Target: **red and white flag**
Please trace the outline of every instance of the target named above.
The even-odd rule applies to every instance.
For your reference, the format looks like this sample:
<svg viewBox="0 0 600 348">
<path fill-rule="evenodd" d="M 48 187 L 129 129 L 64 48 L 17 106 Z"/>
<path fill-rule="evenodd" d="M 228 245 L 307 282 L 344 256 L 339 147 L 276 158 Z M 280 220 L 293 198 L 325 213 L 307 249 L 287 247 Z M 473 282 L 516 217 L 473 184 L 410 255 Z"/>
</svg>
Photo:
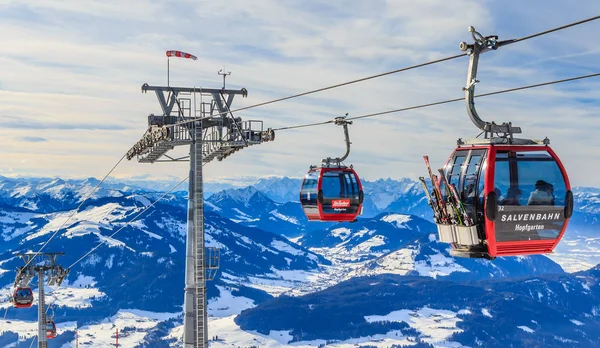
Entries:
<svg viewBox="0 0 600 348">
<path fill-rule="evenodd" d="M 169 57 L 178 57 L 190 59 L 195 60 L 197 60 L 197 57 L 189 53 L 184 52 L 176 50 L 170 50 L 166 51 L 166 56 Z"/>
</svg>

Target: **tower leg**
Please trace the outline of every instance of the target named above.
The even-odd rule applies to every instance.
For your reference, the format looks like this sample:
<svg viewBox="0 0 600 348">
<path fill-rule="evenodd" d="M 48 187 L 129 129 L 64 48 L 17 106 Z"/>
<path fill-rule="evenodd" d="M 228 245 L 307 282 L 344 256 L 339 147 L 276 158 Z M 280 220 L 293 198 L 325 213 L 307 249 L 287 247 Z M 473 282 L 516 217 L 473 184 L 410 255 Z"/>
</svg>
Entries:
<svg viewBox="0 0 600 348">
<path fill-rule="evenodd" d="M 46 334 L 46 315 L 45 308 L 44 281 L 45 271 L 39 269 L 38 274 L 38 348 L 47 348 L 48 346 Z"/>
<path fill-rule="evenodd" d="M 208 329 L 206 299 L 206 268 L 204 250 L 204 218 L 202 164 L 202 134 L 201 123 L 197 122 L 194 126 L 194 137 L 196 141 L 190 147 L 190 166 L 188 208 L 188 223 L 186 244 L 186 282 L 184 306 L 184 348 L 208 348 Z"/>
<path fill-rule="evenodd" d="M 195 266 L 195 253 L 194 214 L 194 190 L 195 168 L 195 149 L 194 144 L 190 144 L 190 164 L 188 198 L 187 226 L 186 247 L 185 282 L 184 315 L 184 348 L 197 348 L 196 341 L 196 329 L 197 325 L 196 318 L 196 308 Z"/>
</svg>

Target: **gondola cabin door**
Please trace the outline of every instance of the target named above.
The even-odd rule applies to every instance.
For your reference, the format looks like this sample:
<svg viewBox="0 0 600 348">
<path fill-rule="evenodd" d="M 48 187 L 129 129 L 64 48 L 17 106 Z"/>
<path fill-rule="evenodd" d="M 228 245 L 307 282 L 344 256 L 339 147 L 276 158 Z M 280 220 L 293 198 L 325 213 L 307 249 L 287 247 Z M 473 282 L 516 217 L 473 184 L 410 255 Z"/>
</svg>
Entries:
<svg viewBox="0 0 600 348">
<path fill-rule="evenodd" d="M 509 145 L 484 145 L 480 146 L 465 146 L 457 148 L 444 167 L 444 172 L 450 184 L 455 186 L 460 194 L 460 198 L 476 227 L 476 235 L 465 238 L 458 229 L 452 242 L 453 250 L 452 254 L 458 256 L 494 258 L 498 256 L 541 254 L 552 252 L 564 234 L 573 209 L 573 198 L 567 174 L 558 157 L 549 146 Z M 460 242 L 465 240 L 473 241 L 467 244 Z"/>
</svg>

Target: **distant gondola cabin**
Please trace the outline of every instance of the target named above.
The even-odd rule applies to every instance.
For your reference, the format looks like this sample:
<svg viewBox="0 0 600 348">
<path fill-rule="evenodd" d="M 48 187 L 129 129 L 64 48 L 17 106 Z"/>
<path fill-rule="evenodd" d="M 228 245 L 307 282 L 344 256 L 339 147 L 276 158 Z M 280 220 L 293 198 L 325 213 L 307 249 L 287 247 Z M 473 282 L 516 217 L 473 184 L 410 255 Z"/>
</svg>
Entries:
<svg viewBox="0 0 600 348">
<path fill-rule="evenodd" d="M 12 298 L 13 306 L 17 308 L 27 308 L 32 306 L 34 298 L 33 295 L 33 291 L 28 287 L 26 288 L 17 288 L 13 291 Z"/>
<path fill-rule="evenodd" d="M 56 325 L 55 324 L 53 320 L 48 320 L 46 323 L 46 336 L 48 339 L 52 339 L 56 337 L 57 333 Z"/>
<path fill-rule="evenodd" d="M 309 220 L 315 221 L 353 222 L 362 211 L 363 196 L 363 191 L 361 182 L 354 169 L 347 167 L 339 167 L 312 167 L 306 175 L 303 181 L 300 194 L 300 201 L 304 212 Z"/>
</svg>

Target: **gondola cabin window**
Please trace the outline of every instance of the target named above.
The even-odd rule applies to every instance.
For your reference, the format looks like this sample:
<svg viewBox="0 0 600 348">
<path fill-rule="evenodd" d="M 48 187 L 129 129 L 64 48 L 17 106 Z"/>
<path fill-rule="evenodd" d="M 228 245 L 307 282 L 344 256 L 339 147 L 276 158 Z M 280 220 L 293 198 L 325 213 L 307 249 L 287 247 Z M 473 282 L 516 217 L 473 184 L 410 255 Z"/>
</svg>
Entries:
<svg viewBox="0 0 600 348">
<path fill-rule="evenodd" d="M 481 163 L 483 156 L 483 152 L 479 151 L 479 153 L 472 152 L 465 170 L 464 182 L 462 184 L 462 199 L 464 203 L 470 205 L 474 204 L 477 196 L 478 182 L 478 176 Z"/>
<path fill-rule="evenodd" d="M 335 172 L 326 172 L 323 174 L 322 185 L 323 194 L 324 198 L 328 198 L 331 199 L 341 197 L 339 198 L 345 197 L 345 193 L 343 191 L 343 187 L 342 183 L 343 177 L 342 178 L 343 172 Z"/>
<path fill-rule="evenodd" d="M 505 152 L 497 152 L 495 170 L 495 189 L 498 195 L 498 218 L 496 222 L 496 241 L 507 241 L 553 239 L 558 237 L 565 223 L 564 213 L 566 194 L 565 179 L 557 162 L 547 151 L 530 151 L 518 152 L 509 151 Z"/>
<path fill-rule="evenodd" d="M 304 210 L 307 214 L 318 215 L 319 213 L 317 200 L 318 196 L 318 185 L 319 171 L 310 171 L 305 177 L 302 186 L 300 196 L 300 200 Z"/>
<path fill-rule="evenodd" d="M 462 167 L 468 153 L 468 151 L 461 151 L 456 154 L 453 160 L 452 166 L 449 169 L 449 176 L 447 173 L 448 182 L 452 185 L 459 191 L 460 175 L 461 177 Z M 447 190 L 448 189 L 444 188 L 443 193 L 445 197 L 444 197 L 447 201 Z M 443 182 L 441 186 L 443 188 Z M 448 171 L 445 172 L 448 173 Z"/>
</svg>

